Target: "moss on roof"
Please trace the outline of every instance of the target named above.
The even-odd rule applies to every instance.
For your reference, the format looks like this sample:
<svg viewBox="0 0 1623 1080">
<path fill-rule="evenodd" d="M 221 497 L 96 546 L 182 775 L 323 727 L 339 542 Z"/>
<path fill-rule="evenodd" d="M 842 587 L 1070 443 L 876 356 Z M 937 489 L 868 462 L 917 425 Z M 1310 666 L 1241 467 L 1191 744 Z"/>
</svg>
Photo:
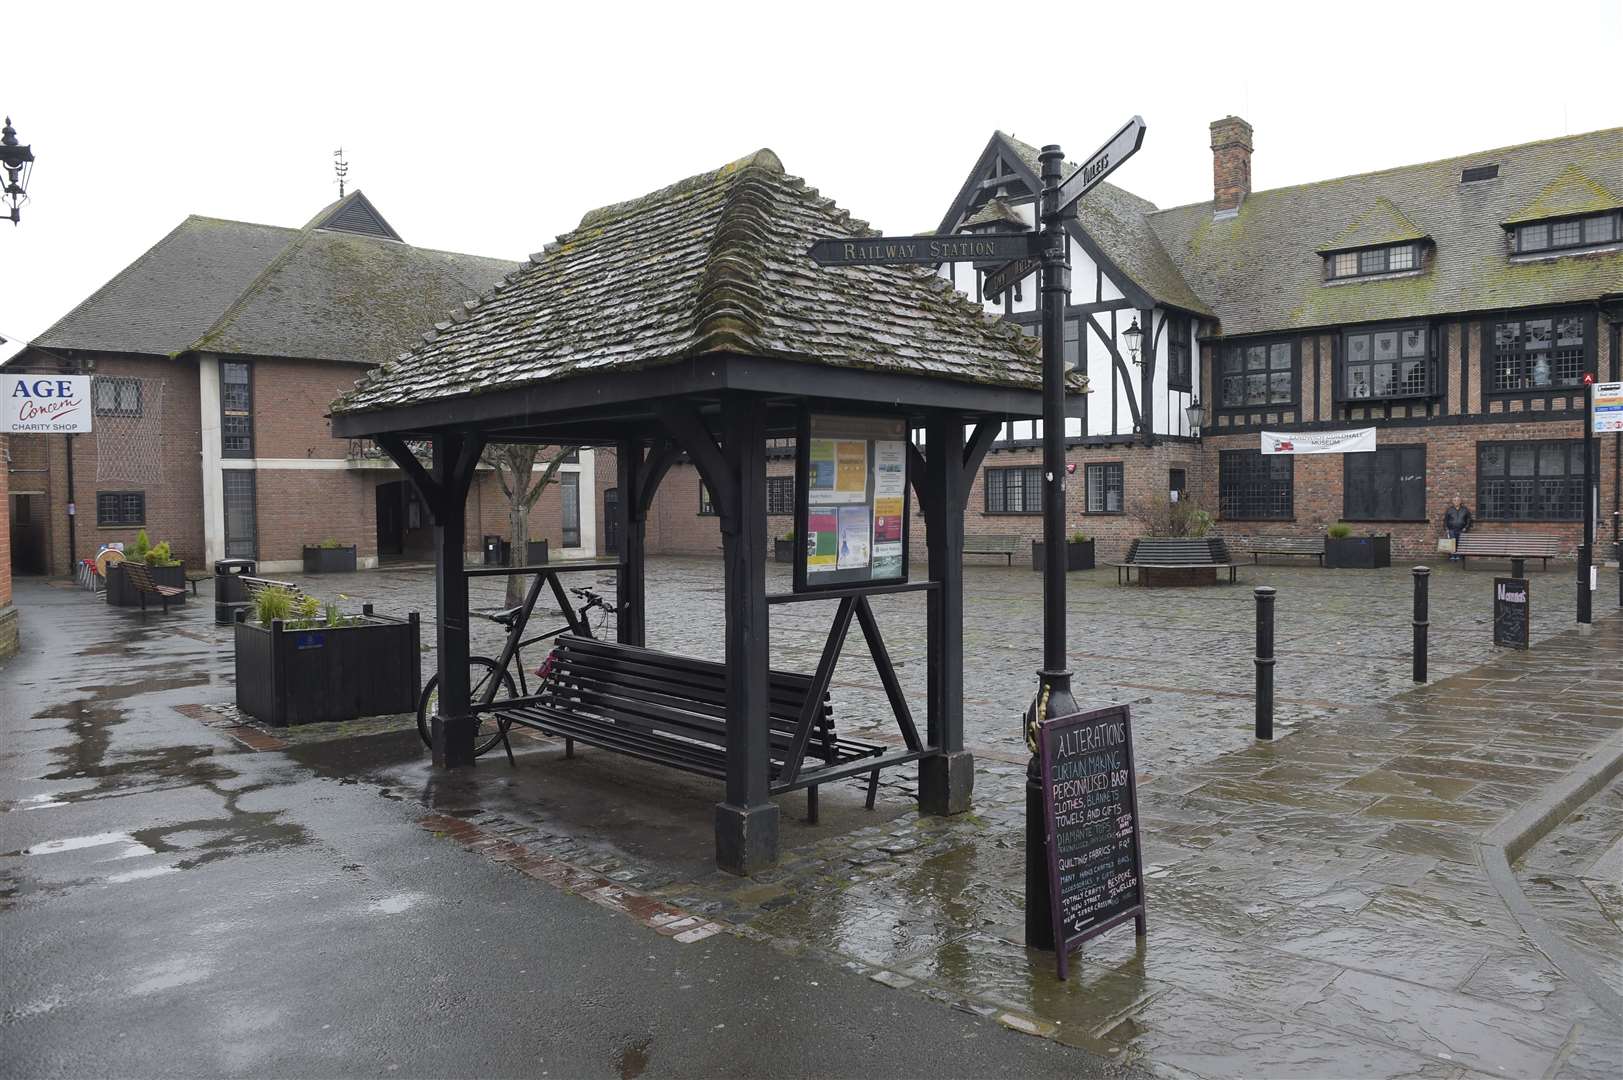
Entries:
<svg viewBox="0 0 1623 1080">
<path fill-rule="evenodd" d="M 1319 252 L 1324 252 L 1401 243 L 1425 238 L 1426 234 L 1411 221 L 1387 198 L 1377 198 L 1370 210 L 1353 221 L 1329 242 L 1320 247 Z"/>
<path fill-rule="evenodd" d="M 1615 194 L 1575 165 L 1569 165 L 1539 193 L 1535 199 L 1519 212 L 1506 218 L 1504 223 L 1510 225 L 1547 218 L 1605 212 L 1623 206 L 1623 202 Z"/>
</svg>

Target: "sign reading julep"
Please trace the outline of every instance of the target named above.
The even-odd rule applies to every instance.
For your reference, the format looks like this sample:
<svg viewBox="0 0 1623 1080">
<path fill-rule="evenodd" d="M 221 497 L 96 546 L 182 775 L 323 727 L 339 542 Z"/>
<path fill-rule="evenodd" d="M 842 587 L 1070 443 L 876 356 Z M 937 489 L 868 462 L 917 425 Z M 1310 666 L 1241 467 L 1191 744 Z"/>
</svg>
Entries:
<svg viewBox="0 0 1623 1080">
<path fill-rule="evenodd" d="M 1528 648 L 1530 639 L 1530 594 L 1528 579 L 1499 577 L 1495 579 L 1493 632 L 1495 644 L 1524 649 Z"/>
<path fill-rule="evenodd" d="M 1051 718 L 1039 727 L 1039 748 L 1049 880 L 1060 979 L 1068 978 L 1068 954 L 1073 947 L 1132 918 L 1139 936 L 1145 935 L 1145 914 L 1130 714 L 1127 705 Z"/>
</svg>

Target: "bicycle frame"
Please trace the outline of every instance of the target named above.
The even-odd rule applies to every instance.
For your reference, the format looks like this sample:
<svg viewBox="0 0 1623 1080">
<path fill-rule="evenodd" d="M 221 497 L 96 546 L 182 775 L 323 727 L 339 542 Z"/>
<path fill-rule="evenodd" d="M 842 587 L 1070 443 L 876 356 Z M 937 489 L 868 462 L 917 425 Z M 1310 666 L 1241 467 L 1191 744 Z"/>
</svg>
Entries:
<svg viewBox="0 0 1623 1080">
<path fill-rule="evenodd" d="M 521 653 L 522 648 L 556 636 L 566 631 L 571 631 L 589 638 L 594 636 L 585 614 L 594 606 L 590 602 L 577 613 L 553 570 L 544 570 L 537 572 L 527 591 L 522 607 L 513 620 L 502 652 L 497 661 L 498 671 L 506 671 L 517 661 L 520 695 L 528 696 L 527 674 Z M 523 637 L 544 581 L 551 584 L 554 594 L 567 621 L 562 627 L 527 639 Z M 492 680 L 478 704 L 487 705 L 492 703 L 500 683 L 498 678 Z"/>
</svg>

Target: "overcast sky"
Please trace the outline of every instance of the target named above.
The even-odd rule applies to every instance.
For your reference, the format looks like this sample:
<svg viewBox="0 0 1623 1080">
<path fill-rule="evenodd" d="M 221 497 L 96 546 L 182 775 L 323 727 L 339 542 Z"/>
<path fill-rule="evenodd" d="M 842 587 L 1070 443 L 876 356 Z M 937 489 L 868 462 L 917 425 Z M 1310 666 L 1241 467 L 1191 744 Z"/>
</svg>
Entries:
<svg viewBox="0 0 1623 1080">
<path fill-rule="evenodd" d="M 1084 156 L 1135 112 L 1149 125 L 1142 151 L 1112 179 L 1164 207 L 1210 198 L 1209 121 L 1234 112 L 1255 125 L 1254 187 L 1264 189 L 1623 124 L 1618 62 L 1623 29 L 1621 0 L 1305 3 L 827 3 L 406 3 L 59 3 L 7 5 L 0 105 L 39 158 L 20 227 L 0 221 L 0 334 L 36 335 L 192 213 L 298 227 L 335 196 L 331 151 L 344 147 L 350 176 L 410 244 L 519 259 L 575 224 L 587 209 L 638 194 L 770 146 L 794 172 L 888 233 L 933 229 L 995 127 Z"/>
</svg>

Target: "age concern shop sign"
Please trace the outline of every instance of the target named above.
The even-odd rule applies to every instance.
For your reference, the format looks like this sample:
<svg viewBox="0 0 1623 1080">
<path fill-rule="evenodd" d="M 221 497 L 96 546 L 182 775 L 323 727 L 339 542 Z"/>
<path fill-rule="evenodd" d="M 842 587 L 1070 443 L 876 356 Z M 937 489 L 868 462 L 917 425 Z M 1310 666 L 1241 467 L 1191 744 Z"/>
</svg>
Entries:
<svg viewBox="0 0 1623 1080">
<path fill-rule="evenodd" d="M 91 376 L 77 375 L 5 374 L 0 383 L 0 432 L 18 434 L 87 433 L 92 431 Z"/>
</svg>

